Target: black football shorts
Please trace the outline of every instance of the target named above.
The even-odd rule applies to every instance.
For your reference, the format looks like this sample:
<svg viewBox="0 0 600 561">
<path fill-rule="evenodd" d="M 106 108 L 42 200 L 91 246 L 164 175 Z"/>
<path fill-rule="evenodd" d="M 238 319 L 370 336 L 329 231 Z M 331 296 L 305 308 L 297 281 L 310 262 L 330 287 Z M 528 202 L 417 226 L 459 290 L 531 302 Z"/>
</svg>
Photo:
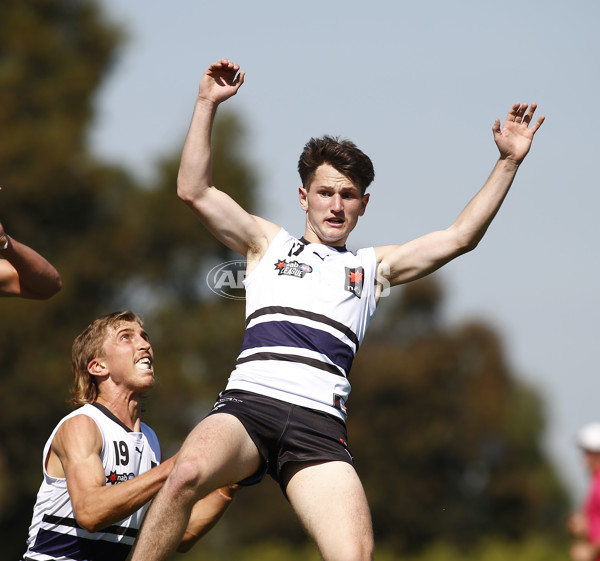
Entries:
<svg viewBox="0 0 600 561">
<path fill-rule="evenodd" d="M 347 433 L 345 424 L 342 420 L 324 412 L 299 406 L 251 392 L 230 390 L 220 394 L 209 415 L 224 413 L 233 415 L 241 422 L 258 449 L 263 461 L 261 467 L 257 473 L 241 482 L 242 486 L 260 483 L 267 473 L 279 483 L 285 493 L 286 482 L 282 481 L 282 470 L 288 462 L 303 463 L 325 461 L 342 461 L 353 464 L 353 458 L 347 444 Z"/>
</svg>

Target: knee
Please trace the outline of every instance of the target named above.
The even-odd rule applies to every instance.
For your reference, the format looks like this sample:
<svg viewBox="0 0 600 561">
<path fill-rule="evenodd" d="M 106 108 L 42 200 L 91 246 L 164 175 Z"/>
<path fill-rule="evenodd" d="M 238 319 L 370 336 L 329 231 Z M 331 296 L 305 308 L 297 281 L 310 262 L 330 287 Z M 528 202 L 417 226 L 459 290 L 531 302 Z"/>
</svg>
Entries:
<svg viewBox="0 0 600 561">
<path fill-rule="evenodd" d="M 373 561 L 374 557 L 374 545 L 372 541 L 371 541 L 367 544 L 363 544 L 363 547 L 360 553 L 360 560 L 363 561 Z"/>
<path fill-rule="evenodd" d="M 345 546 L 341 546 L 331 557 L 321 552 L 324 560 L 337 561 L 373 561 L 373 548 L 356 549 Z"/>
<path fill-rule="evenodd" d="M 168 481 L 169 487 L 174 494 L 196 496 L 200 488 L 206 479 L 206 471 L 201 458 L 193 456 L 187 456 L 178 458 L 169 476 Z"/>
<path fill-rule="evenodd" d="M 327 561 L 372 561 L 374 558 L 374 545 L 373 540 L 365 536 L 362 540 L 357 536 L 355 539 L 345 540 L 329 544 L 327 546 L 319 548 L 322 558 Z"/>
<path fill-rule="evenodd" d="M 372 542 L 364 542 L 359 544 L 355 547 L 350 550 L 343 552 L 339 559 L 342 559 L 346 561 L 372 561 L 374 558 L 374 550 Z"/>
</svg>

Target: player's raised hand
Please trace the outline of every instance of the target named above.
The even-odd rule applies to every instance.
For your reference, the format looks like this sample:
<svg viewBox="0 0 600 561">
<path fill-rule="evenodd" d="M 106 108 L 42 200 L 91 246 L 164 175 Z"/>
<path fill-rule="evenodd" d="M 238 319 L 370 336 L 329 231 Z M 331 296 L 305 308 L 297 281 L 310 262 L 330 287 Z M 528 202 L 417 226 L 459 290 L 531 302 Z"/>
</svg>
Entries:
<svg viewBox="0 0 600 561">
<path fill-rule="evenodd" d="M 532 122 L 533 116 L 537 107 L 536 102 L 530 105 L 517 103 L 512 106 L 502 127 L 500 125 L 500 120 L 496 119 L 492 128 L 496 144 L 500 152 L 501 158 L 513 160 L 515 163 L 520 164 L 527 154 L 531 146 L 532 141 L 535 134 L 545 120 L 545 116 L 541 116 L 530 126 Z"/>
<path fill-rule="evenodd" d="M 245 73 L 241 71 L 239 65 L 229 60 L 224 58 L 210 65 L 201 79 L 199 87 L 199 98 L 212 102 L 219 103 L 226 100 L 235 95 L 243 83 Z"/>
</svg>

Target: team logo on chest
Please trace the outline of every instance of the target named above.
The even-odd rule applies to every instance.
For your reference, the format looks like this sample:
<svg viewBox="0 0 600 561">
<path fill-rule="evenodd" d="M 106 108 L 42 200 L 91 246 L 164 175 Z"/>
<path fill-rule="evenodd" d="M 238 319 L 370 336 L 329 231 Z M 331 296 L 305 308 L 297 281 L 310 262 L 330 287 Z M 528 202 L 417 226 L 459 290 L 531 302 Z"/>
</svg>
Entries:
<svg viewBox="0 0 600 561">
<path fill-rule="evenodd" d="M 345 266 L 345 290 L 351 292 L 360 299 L 363 290 L 364 272 L 363 267 L 351 268 Z"/>
<path fill-rule="evenodd" d="M 278 259 L 277 263 L 274 264 L 275 268 L 279 276 L 283 275 L 295 277 L 299 278 L 303 278 L 307 273 L 311 273 L 313 269 L 309 264 L 301 263 L 296 260 L 287 262 L 286 258 L 282 260 Z"/>
</svg>

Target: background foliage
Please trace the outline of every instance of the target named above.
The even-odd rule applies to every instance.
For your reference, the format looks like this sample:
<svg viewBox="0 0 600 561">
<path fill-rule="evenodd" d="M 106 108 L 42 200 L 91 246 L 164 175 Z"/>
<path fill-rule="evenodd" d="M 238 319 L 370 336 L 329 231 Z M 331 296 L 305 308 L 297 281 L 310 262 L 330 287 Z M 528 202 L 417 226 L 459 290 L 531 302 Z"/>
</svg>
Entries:
<svg viewBox="0 0 600 561">
<path fill-rule="evenodd" d="M 129 171 L 97 160 L 87 149 L 86 135 L 92 125 L 94 94 L 124 44 L 126 33 L 104 19 L 99 3 L 81 0 L 4 0 L 0 5 L 0 216 L 7 232 L 46 255 L 62 273 L 63 292 L 46 302 L 3 299 L 0 324 L 0 537 L 6 559 L 21 556 L 41 473 L 41 448 L 58 419 L 69 411 L 70 349 L 73 338 L 95 317 L 117 309 L 132 308 L 145 317 L 157 358 L 158 386 L 149 400 L 145 420 L 157 431 L 167 454 L 174 452 L 190 429 L 211 406 L 235 360 L 242 336 L 243 303 L 217 298 L 206 289 L 204 278 L 211 266 L 234 257 L 216 243 L 174 194 L 179 154 L 157 162 L 154 184 L 141 186 Z M 536 392 L 519 381 L 508 363 L 499 335 L 481 321 L 450 328 L 439 319 L 444 297 L 440 279 L 432 278 L 406 287 L 383 303 L 353 369 L 349 427 L 351 446 L 372 507 L 380 559 L 454 559 L 551 561 L 559 552 L 567 495 L 541 448 L 545 412 Z M 317 559 L 277 485 L 270 480 L 241 492 L 222 522 L 185 559 Z M 245 131 L 240 116 L 220 113 L 215 132 L 215 181 L 246 208 L 254 211 L 257 172 L 243 158 Z"/>
</svg>

